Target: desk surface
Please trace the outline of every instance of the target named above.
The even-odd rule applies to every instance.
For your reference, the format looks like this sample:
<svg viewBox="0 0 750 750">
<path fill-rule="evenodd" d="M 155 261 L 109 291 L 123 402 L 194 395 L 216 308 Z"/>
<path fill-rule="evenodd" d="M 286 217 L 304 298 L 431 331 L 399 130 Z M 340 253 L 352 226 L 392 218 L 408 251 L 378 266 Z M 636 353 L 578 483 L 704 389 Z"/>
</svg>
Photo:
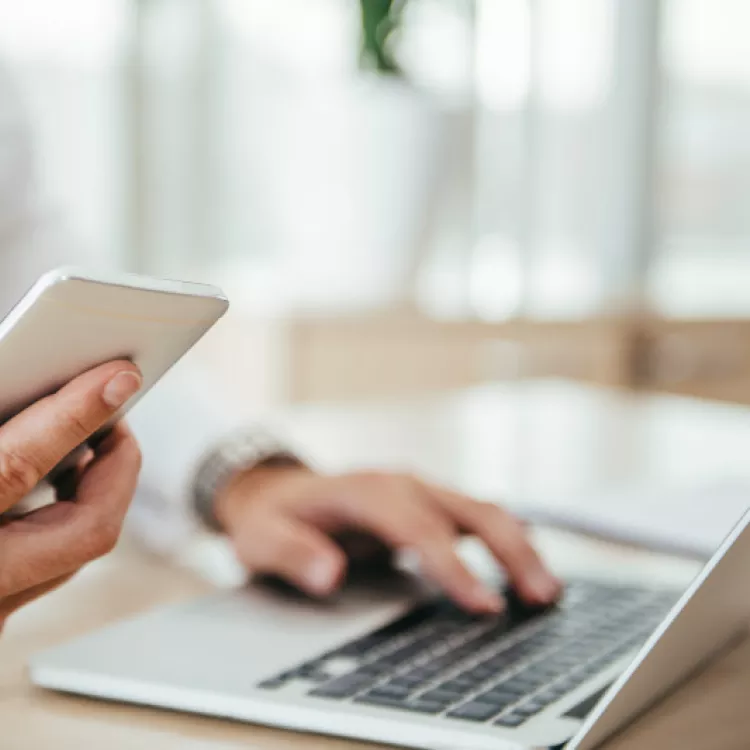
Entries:
<svg viewBox="0 0 750 750">
<path fill-rule="evenodd" d="M 741 454 L 750 441 L 750 412 L 744 409 L 669 397 L 639 397 L 559 383 L 536 383 L 482 388 L 408 404 L 305 407 L 278 418 L 278 424 L 310 451 L 321 465 L 338 468 L 368 464 L 417 470 L 488 496 L 511 492 L 529 494 L 594 487 L 639 477 L 663 481 L 686 481 L 750 473 Z M 56 695 L 30 687 L 23 667 L 29 653 L 158 604 L 191 597 L 211 590 L 211 555 L 190 557 L 190 567 L 167 562 L 145 554 L 126 539 L 111 556 L 89 567 L 66 587 L 12 617 L 0 642 L 0 719 L 5 747 L 73 749 L 105 746 L 110 750 L 144 748 L 327 748 L 363 746 L 359 743 L 307 736 L 217 720 Z M 750 735 L 750 715 L 745 706 L 750 674 L 750 643 L 719 661 L 607 746 L 613 749 L 745 750 Z M 613 568 L 673 580 L 688 580 L 696 564 L 542 530 L 538 541 L 554 565 L 569 570 Z"/>
</svg>

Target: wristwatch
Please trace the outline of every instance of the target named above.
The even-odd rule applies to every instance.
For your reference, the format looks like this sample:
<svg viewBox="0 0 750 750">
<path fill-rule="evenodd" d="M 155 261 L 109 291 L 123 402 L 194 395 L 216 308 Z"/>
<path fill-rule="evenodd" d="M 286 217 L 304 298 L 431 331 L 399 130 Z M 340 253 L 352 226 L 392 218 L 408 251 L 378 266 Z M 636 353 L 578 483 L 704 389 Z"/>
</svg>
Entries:
<svg viewBox="0 0 750 750">
<path fill-rule="evenodd" d="M 215 513 L 215 499 L 237 473 L 251 470 L 261 466 L 293 466 L 304 467 L 308 465 L 286 447 L 267 434 L 256 432 L 247 432 L 227 438 L 210 450 L 199 463 L 192 482 L 192 504 L 196 515 L 203 525 L 212 531 L 220 533 L 224 530 Z"/>
</svg>

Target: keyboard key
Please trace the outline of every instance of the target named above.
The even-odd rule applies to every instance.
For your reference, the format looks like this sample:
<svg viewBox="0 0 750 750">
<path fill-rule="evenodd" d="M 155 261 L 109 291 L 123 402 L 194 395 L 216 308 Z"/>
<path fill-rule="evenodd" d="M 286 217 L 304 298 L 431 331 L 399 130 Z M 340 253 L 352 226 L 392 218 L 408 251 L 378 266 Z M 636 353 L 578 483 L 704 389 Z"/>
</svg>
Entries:
<svg viewBox="0 0 750 750">
<path fill-rule="evenodd" d="M 472 689 L 480 685 L 487 680 L 471 670 L 469 671 L 460 673 L 457 677 L 457 679 L 466 684 Z"/>
<path fill-rule="evenodd" d="M 535 681 L 514 677 L 507 683 L 507 689 L 513 692 L 523 695 L 529 694 L 537 690 L 540 684 Z"/>
<path fill-rule="evenodd" d="M 541 711 L 546 707 L 543 703 L 536 701 L 533 699 L 514 708 L 514 714 L 528 718 L 535 715 Z"/>
<path fill-rule="evenodd" d="M 481 665 L 474 668 L 470 673 L 477 681 L 481 682 L 485 681 L 490 678 L 496 676 L 497 670 L 491 667 L 485 665 Z"/>
<path fill-rule="evenodd" d="M 419 700 L 424 700 L 430 702 L 440 703 L 442 705 L 447 706 L 452 705 L 460 701 L 463 697 L 463 695 L 445 691 L 440 689 L 434 689 L 424 693 L 419 696 Z"/>
<path fill-rule="evenodd" d="M 388 697 L 398 699 L 404 699 L 408 697 L 413 690 L 410 688 L 404 687 L 390 683 L 384 683 L 372 689 L 368 694 L 371 695 L 377 695 L 381 697 Z"/>
<path fill-rule="evenodd" d="M 409 688 L 415 688 L 420 685 L 423 684 L 424 680 L 407 673 L 403 675 L 398 675 L 390 679 L 389 682 L 391 684 Z"/>
<path fill-rule="evenodd" d="M 273 690 L 278 689 L 286 685 L 287 683 L 286 681 L 278 678 L 273 678 L 260 683 L 258 687 L 262 689 L 269 690 Z"/>
<path fill-rule="evenodd" d="M 375 692 L 368 692 L 358 696 L 355 700 L 356 703 L 360 703 L 400 709 L 404 706 L 405 702 L 401 699 L 385 695 L 381 695 Z"/>
<path fill-rule="evenodd" d="M 547 683 L 551 682 L 561 676 L 567 671 L 554 664 L 553 662 L 546 662 L 538 665 L 534 665 L 533 671 Z"/>
<path fill-rule="evenodd" d="M 555 667 L 562 670 L 574 668 L 582 663 L 586 659 L 582 659 L 579 655 L 567 654 L 562 654 L 554 657 L 554 663 Z"/>
<path fill-rule="evenodd" d="M 386 662 L 376 661 L 364 664 L 358 668 L 357 673 L 362 674 L 370 675 L 373 679 L 382 675 L 392 670 L 392 666 Z"/>
<path fill-rule="evenodd" d="M 468 692 L 473 687 L 474 683 L 473 681 L 462 678 L 454 678 L 439 684 L 437 687 L 444 690 L 461 694 Z"/>
<path fill-rule="evenodd" d="M 489 704 L 497 706 L 499 710 L 503 710 L 518 702 L 518 696 L 504 692 L 494 691 L 487 691 L 476 696 L 476 700 Z"/>
<path fill-rule="evenodd" d="M 548 693 L 555 696 L 559 698 L 565 695 L 570 692 L 570 688 L 564 682 L 560 681 L 554 683 L 543 691 L 545 694 Z"/>
<path fill-rule="evenodd" d="M 442 705 L 434 702 L 419 700 L 415 700 L 403 705 L 405 709 L 414 712 L 429 714 L 436 714 L 441 713 L 446 708 Z"/>
<path fill-rule="evenodd" d="M 367 693 L 355 699 L 355 702 L 369 705 L 427 714 L 436 714 L 440 713 L 444 710 L 444 706 L 431 702 L 418 700 L 410 701 L 401 701 L 397 699 Z"/>
<path fill-rule="evenodd" d="M 481 722 L 487 721 L 497 715 L 501 710 L 495 705 L 486 703 L 476 700 L 464 704 L 448 712 L 447 716 L 465 720 Z"/>
<path fill-rule="evenodd" d="M 502 654 L 500 654 L 491 658 L 485 663 L 492 668 L 499 674 L 505 671 L 514 664 L 514 660 Z"/>
<path fill-rule="evenodd" d="M 497 726 L 512 728 L 518 727 L 523 724 L 527 719 L 527 717 L 519 715 L 514 712 L 503 715 L 493 723 Z"/>
<path fill-rule="evenodd" d="M 368 676 L 354 673 L 325 684 L 316 688 L 309 693 L 316 697 L 339 698 L 344 698 L 352 696 L 369 686 L 373 682 Z"/>
<path fill-rule="evenodd" d="M 528 692 L 527 688 L 518 683 L 512 678 L 510 679 L 492 686 L 492 691 L 500 691 L 511 695 L 520 696 L 525 696 Z"/>
<path fill-rule="evenodd" d="M 294 670 L 289 670 L 282 673 L 278 675 L 276 679 L 286 682 L 296 678 L 298 673 L 298 669 L 292 669 Z"/>
<path fill-rule="evenodd" d="M 550 705 L 560 699 L 565 693 L 560 693 L 556 690 L 552 689 L 546 689 L 535 695 L 534 700 L 547 706 Z"/>
<path fill-rule="evenodd" d="M 442 671 L 442 667 L 432 664 L 424 664 L 410 671 L 409 674 L 420 677 L 423 679 L 433 679 L 436 675 Z"/>
<path fill-rule="evenodd" d="M 417 641 L 406 645 L 381 657 L 380 661 L 385 664 L 399 666 L 407 662 L 412 660 L 424 652 L 428 645 L 422 640 Z"/>
<path fill-rule="evenodd" d="M 316 682 L 328 682 L 339 675 L 334 671 L 328 672 L 324 663 L 319 661 L 306 663 L 299 668 L 293 676 L 293 678 Z M 353 671 L 356 665 L 352 665 L 348 670 L 340 673 L 342 676 Z"/>
<path fill-rule="evenodd" d="M 520 672 L 515 679 L 519 680 L 524 683 L 536 689 L 545 685 L 549 682 L 549 677 L 533 667 L 530 667 Z"/>
</svg>

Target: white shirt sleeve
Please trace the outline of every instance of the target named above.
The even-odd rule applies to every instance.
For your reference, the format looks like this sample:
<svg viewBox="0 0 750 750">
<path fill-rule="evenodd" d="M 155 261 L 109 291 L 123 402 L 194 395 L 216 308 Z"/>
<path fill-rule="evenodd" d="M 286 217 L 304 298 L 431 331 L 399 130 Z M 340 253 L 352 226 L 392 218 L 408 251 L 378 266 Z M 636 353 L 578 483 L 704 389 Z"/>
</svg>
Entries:
<svg viewBox="0 0 750 750">
<path fill-rule="evenodd" d="M 197 531 L 197 524 L 191 509 L 191 487 L 195 471 L 206 452 L 229 433 L 248 425 L 232 415 L 230 409 L 222 402 L 211 383 L 203 380 L 191 369 L 178 367 L 172 370 L 147 394 L 127 418 L 138 439 L 143 453 L 143 465 L 137 497 L 128 520 L 130 526 L 142 541 L 155 551 L 172 554 L 179 549 L 183 542 Z"/>
<path fill-rule="evenodd" d="M 197 529 L 189 505 L 189 486 L 197 461 L 210 446 L 228 431 L 239 427 L 229 408 L 195 376 L 189 375 L 178 366 L 139 403 L 128 420 L 140 442 L 144 458 L 140 486 L 127 523 L 155 551 L 172 552 Z M 72 238 L 63 221 L 45 208 L 36 183 L 31 136 L 18 92 L 13 88 L 6 72 L 0 66 L 0 319 L 7 312 L 42 273 L 56 266 L 87 262 L 87 253 Z"/>
</svg>

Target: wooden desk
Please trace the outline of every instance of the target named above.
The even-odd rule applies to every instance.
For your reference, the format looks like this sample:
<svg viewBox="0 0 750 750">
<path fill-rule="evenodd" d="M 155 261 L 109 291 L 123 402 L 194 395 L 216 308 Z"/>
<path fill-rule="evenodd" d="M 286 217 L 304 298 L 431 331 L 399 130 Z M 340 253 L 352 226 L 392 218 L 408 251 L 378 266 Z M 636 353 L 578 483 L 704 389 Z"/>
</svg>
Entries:
<svg viewBox="0 0 750 750">
<path fill-rule="evenodd" d="M 277 423 L 298 440 L 305 442 L 322 465 L 338 468 L 366 463 L 416 469 L 489 496 L 508 491 L 538 492 L 591 487 L 635 476 L 683 480 L 750 473 L 743 460 L 750 442 L 750 411 L 671 397 L 637 397 L 559 383 L 536 383 L 482 388 L 414 403 L 350 407 L 308 407 L 279 418 Z M 79 633 L 159 604 L 197 595 L 211 589 L 212 556 L 186 555 L 193 569 L 147 556 L 126 538 L 113 555 L 89 567 L 66 587 L 12 617 L 0 642 L 0 723 L 3 748 L 105 748 L 109 750 L 231 748 L 330 748 L 363 746 L 354 742 L 314 737 L 223 721 L 62 696 L 32 688 L 26 679 L 24 665 L 28 654 Z M 706 750 L 746 750 L 750 741 L 750 715 L 745 706 L 750 677 L 749 643 L 721 660 L 607 745 L 613 750 Z M 542 530 L 538 542 L 556 567 L 567 570 L 618 568 L 634 575 L 685 581 L 695 572 L 696 564 Z"/>
</svg>

